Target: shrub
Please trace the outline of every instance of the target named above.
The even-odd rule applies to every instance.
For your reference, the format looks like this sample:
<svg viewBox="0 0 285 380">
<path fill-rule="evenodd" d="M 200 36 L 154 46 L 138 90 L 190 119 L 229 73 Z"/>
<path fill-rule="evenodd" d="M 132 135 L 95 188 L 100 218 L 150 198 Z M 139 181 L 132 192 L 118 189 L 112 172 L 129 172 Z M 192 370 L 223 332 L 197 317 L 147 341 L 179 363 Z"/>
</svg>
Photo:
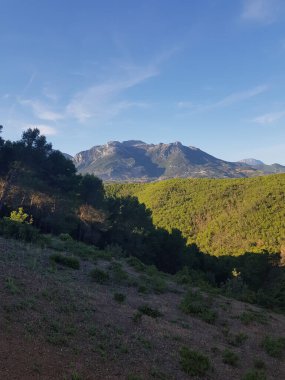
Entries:
<svg viewBox="0 0 285 380">
<path fill-rule="evenodd" d="M 263 360 L 259 359 L 256 359 L 254 362 L 254 367 L 257 369 L 266 369 L 266 365 Z"/>
<path fill-rule="evenodd" d="M 205 300 L 205 298 L 198 292 L 188 291 L 186 295 L 182 301 L 180 305 L 181 310 L 187 314 L 190 314 L 199 318 L 208 323 L 214 324 L 215 320 L 216 320 L 217 316 L 216 312 L 215 312 L 209 308 L 209 302 Z"/>
<path fill-rule="evenodd" d="M 41 242 L 42 238 L 40 234 L 38 229 L 37 229 L 31 225 L 26 223 L 20 223 L 16 221 L 11 220 L 8 218 L 3 218 L 0 222 L 0 234 L 8 238 L 13 238 L 18 240 L 22 240 L 28 242 Z"/>
<path fill-rule="evenodd" d="M 89 273 L 94 281 L 100 284 L 104 284 L 108 282 L 110 278 L 108 273 L 100 269 L 96 268 Z"/>
<path fill-rule="evenodd" d="M 83 380 L 83 379 L 75 370 L 71 375 L 71 380 Z"/>
<path fill-rule="evenodd" d="M 227 349 L 223 351 L 223 362 L 232 366 L 237 366 L 238 361 L 239 359 L 238 355 L 231 351 Z"/>
<path fill-rule="evenodd" d="M 144 294 L 150 293 L 149 292 L 149 288 L 147 286 L 143 285 L 138 285 L 138 292 Z"/>
<path fill-rule="evenodd" d="M 184 285 L 192 283 L 192 280 L 190 275 L 189 268 L 185 266 L 181 269 L 183 270 L 178 271 L 175 275 L 176 282 L 179 284 Z"/>
<path fill-rule="evenodd" d="M 250 310 L 251 311 L 246 311 L 241 314 L 239 318 L 244 325 L 249 325 L 254 322 L 256 322 L 260 324 L 265 324 L 267 323 L 267 319 L 266 315 L 256 311 Z"/>
<path fill-rule="evenodd" d="M 182 347 L 180 350 L 180 363 L 183 371 L 187 373 L 188 375 L 193 376 L 202 376 L 206 374 L 206 373 L 210 368 L 210 363 L 208 358 L 202 354 L 196 351 L 190 350 L 186 347 Z"/>
<path fill-rule="evenodd" d="M 69 242 L 73 241 L 72 237 L 67 233 L 62 233 L 59 235 L 59 239 L 62 241 L 66 241 L 65 242 L 69 241 Z"/>
<path fill-rule="evenodd" d="M 264 348 L 268 355 L 269 355 L 276 358 L 281 358 L 284 350 L 285 348 L 285 338 L 278 338 L 268 337 L 269 336 L 265 337 L 262 343 L 262 347 Z"/>
<path fill-rule="evenodd" d="M 22 207 L 20 207 L 19 206 L 18 211 L 12 211 L 9 218 L 12 221 L 20 223 L 27 223 L 32 224 L 32 218 L 31 216 L 29 221 L 26 220 L 30 217 L 29 216 L 28 214 L 24 212 Z"/>
<path fill-rule="evenodd" d="M 163 314 L 159 311 L 156 309 L 151 308 L 150 306 L 145 304 L 145 305 L 140 306 L 138 309 L 138 311 L 142 314 L 146 315 L 153 318 L 157 318 L 163 316 Z"/>
<path fill-rule="evenodd" d="M 166 281 L 162 278 L 158 276 L 160 275 L 156 275 L 150 278 L 149 279 L 149 284 L 151 288 L 152 288 L 154 292 L 159 294 L 163 293 L 167 290 L 167 286 Z"/>
<path fill-rule="evenodd" d="M 113 262 L 110 266 L 110 268 L 112 271 L 112 276 L 115 282 L 121 283 L 128 280 L 128 274 L 122 269 L 122 265 L 121 264 L 117 262 Z"/>
<path fill-rule="evenodd" d="M 131 256 L 127 259 L 127 263 L 135 269 L 140 272 L 141 272 L 145 271 L 146 267 L 145 264 L 142 263 L 138 258 Z"/>
<path fill-rule="evenodd" d="M 19 287 L 13 278 L 9 277 L 8 276 L 5 280 L 5 285 L 6 289 L 7 289 L 14 295 L 20 293 L 20 291 Z"/>
<path fill-rule="evenodd" d="M 249 371 L 243 376 L 242 380 L 266 380 L 266 375 L 264 371 L 261 371 L 259 370 L 254 369 Z"/>
<path fill-rule="evenodd" d="M 79 269 L 80 267 L 80 263 L 78 259 L 74 257 L 71 256 L 71 257 L 63 255 L 64 254 L 53 254 L 50 256 L 50 260 L 57 263 L 62 265 L 68 267 L 75 269 Z"/>
<path fill-rule="evenodd" d="M 136 312 L 135 312 L 132 318 L 133 322 L 137 323 L 141 321 L 142 315 L 143 314 L 139 311 L 138 311 Z"/>
<path fill-rule="evenodd" d="M 233 346 L 238 347 L 242 345 L 247 339 L 248 337 L 247 335 L 243 333 L 241 333 L 234 335 L 230 335 L 228 338 L 228 343 Z"/>
<path fill-rule="evenodd" d="M 112 257 L 119 258 L 125 257 L 126 255 L 126 254 L 120 245 L 116 244 L 110 244 L 105 247 L 105 251 L 109 253 Z"/>
<path fill-rule="evenodd" d="M 114 300 L 118 302 L 119 303 L 123 303 L 125 301 L 126 297 L 127 296 L 121 293 L 114 293 Z"/>
</svg>

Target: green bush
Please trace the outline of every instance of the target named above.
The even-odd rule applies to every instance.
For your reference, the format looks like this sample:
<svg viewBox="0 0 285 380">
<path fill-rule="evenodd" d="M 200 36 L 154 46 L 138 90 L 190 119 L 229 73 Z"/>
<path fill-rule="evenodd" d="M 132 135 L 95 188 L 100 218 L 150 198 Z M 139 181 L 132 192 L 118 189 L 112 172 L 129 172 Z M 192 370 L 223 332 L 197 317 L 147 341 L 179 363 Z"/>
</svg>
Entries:
<svg viewBox="0 0 285 380">
<path fill-rule="evenodd" d="M 209 300 L 206 300 L 200 293 L 196 291 L 196 292 L 189 290 L 180 304 L 180 307 L 183 312 L 187 314 L 190 314 L 199 318 L 208 323 L 212 324 L 216 321 L 217 316 L 216 312 L 210 309 L 209 306 Z"/>
<path fill-rule="evenodd" d="M 167 288 L 167 284 L 165 280 L 163 278 L 159 277 L 159 274 L 158 274 L 149 278 L 149 284 L 152 289 L 155 293 L 160 294 L 166 292 Z"/>
<path fill-rule="evenodd" d="M 108 273 L 98 268 L 94 268 L 90 273 L 91 276 L 94 281 L 100 284 L 106 284 L 109 280 L 110 278 Z"/>
<path fill-rule="evenodd" d="M 121 246 L 117 244 L 110 244 L 105 247 L 105 252 L 107 252 L 113 257 L 117 258 L 121 258 L 126 256 L 126 254 L 123 250 Z"/>
<path fill-rule="evenodd" d="M 254 367 L 257 369 L 262 370 L 260 369 L 264 370 L 266 369 L 266 365 L 264 361 L 260 359 L 255 359 L 254 363 Z"/>
<path fill-rule="evenodd" d="M 183 371 L 187 373 L 188 375 L 193 376 L 201 376 L 205 375 L 210 368 L 210 362 L 208 358 L 204 355 L 196 351 L 190 350 L 186 347 L 182 347 L 180 350 L 180 363 Z"/>
<path fill-rule="evenodd" d="M 264 371 L 261 371 L 259 370 L 254 369 L 249 371 L 243 376 L 242 380 L 265 380 L 267 379 L 266 375 Z"/>
<path fill-rule="evenodd" d="M 140 306 L 138 309 L 138 311 L 142 314 L 149 316 L 153 318 L 157 318 L 163 316 L 163 315 L 159 310 L 151 308 L 150 306 L 145 304 L 145 305 Z"/>
<path fill-rule="evenodd" d="M 263 313 L 251 310 L 250 311 L 246 311 L 241 314 L 239 318 L 244 325 L 249 325 L 254 322 L 261 324 L 266 324 L 267 322 L 267 316 Z"/>
<path fill-rule="evenodd" d="M 237 366 L 239 359 L 238 355 L 231 351 L 227 349 L 223 351 L 223 362 L 232 366 Z"/>
<path fill-rule="evenodd" d="M 146 269 L 146 267 L 138 258 L 131 256 L 126 260 L 128 264 L 138 271 L 140 272 L 144 272 Z"/>
<path fill-rule="evenodd" d="M 69 242 L 73 241 L 72 237 L 67 233 L 62 233 L 59 235 L 59 239 L 62 241 L 66 241 L 65 242 L 69 241 Z"/>
<path fill-rule="evenodd" d="M 175 274 L 175 278 L 177 283 L 183 285 L 191 284 L 192 282 L 192 280 L 189 269 L 188 267 L 184 266 L 182 269 Z"/>
<path fill-rule="evenodd" d="M 127 296 L 121 293 L 114 293 L 114 300 L 118 302 L 119 303 L 123 303 L 125 301 L 126 297 Z"/>
<path fill-rule="evenodd" d="M 129 277 L 126 271 L 123 270 L 122 265 L 122 264 L 117 262 L 113 262 L 110 266 L 110 270 L 112 271 L 112 277 L 114 281 L 118 283 L 122 283 L 128 280 Z"/>
<path fill-rule="evenodd" d="M 264 348 L 268 355 L 269 355 L 275 358 L 281 358 L 285 349 L 285 338 L 281 337 L 277 338 L 266 336 L 262 342 L 262 347 Z"/>
<path fill-rule="evenodd" d="M 29 221 L 26 220 L 30 217 L 29 216 L 27 213 L 26 214 L 21 206 L 20 208 L 19 206 L 18 211 L 12 211 L 9 218 L 12 221 L 20 223 L 25 223 L 32 224 L 32 218 L 31 216 Z"/>
<path fill-rule="evenodd" d="M 238 333 L 240 334 L 233 335 L 229 335 L 228 339 L 228 343 L 233 346 L 238 347 L 242 345 L 247 339 L 248 337 L 247 335 L 243 333 Z"/>
<path fill-rule="evenodd" d="M 62 265 L 68 267 L 75 269 L 79 269 L 80 267 L 80 263 L 78 259 L 74 257 L 70 256 L 66 256 L 62 254 L 53 254 L 50 256 L 50 260 L 57 263 Z"/>
<path fill-rule="evenodd" d="M 0 221 L 0 235 L 2 235 L 7 238 L 13 238 L 18 240 L 22 240 L 28 242 L 39 243 L 43 240 L 41 235 L 38 229 L 29 224 L 25 223 L 20 223 L 16 221 L 10 220 L 11 219 L 5 217 L 1 220 Z"/>
</svg>

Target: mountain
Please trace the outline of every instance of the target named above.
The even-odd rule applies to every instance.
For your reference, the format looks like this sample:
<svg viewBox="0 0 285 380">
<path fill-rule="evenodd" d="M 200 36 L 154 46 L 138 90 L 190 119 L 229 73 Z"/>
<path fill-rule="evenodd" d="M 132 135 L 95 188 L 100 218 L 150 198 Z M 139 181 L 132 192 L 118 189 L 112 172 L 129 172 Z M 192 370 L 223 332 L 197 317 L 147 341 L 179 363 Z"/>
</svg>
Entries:
<svg viewBox="0 0 285 380">
<path fill-rule="evenodd" d="M 256 166 L 263 165 L 265 164 L 261 161 L 253 158 L 246 158 L 248 159 L 243 159 L 238 162 L 240 162 L 246 164 L 250 166 Z"/>
<path fill-rule="evenodd" d="M 285 173 L 285 166 L 283 166 L 277 163 L 271 164 L 273 165 L 268 165 L 259 160 L 257 160 L 253 158 L 248 158 L 250 159 L 243 159 L 238 162 L 249 166 L 252 167 L 263 174 L 272 174 Z"/>
<path fill-rule="evenodd" d="M 95 146 L 90 149 L 76 154 L 73 160 L 79 172 L 83 174 L 87 173 L 91 173 L 99 177 L 104 180 L 113 181 L 140 181 L 145 182 L 179 177 L 184 178 L 190 177 L 197 178 L 237 178 L 251 176 L 255 175 L 256 169 L 240 163 L 227 162 L 212 156 L 205 152 L 195 147 L 189 146 L 185 146 L 178 142 L 166 144 L 161 143 L 157 144 L 148 144 L 142 141 L 134 140 L 121 142 L 111 141 L 104 145 Z"/>
</svg>

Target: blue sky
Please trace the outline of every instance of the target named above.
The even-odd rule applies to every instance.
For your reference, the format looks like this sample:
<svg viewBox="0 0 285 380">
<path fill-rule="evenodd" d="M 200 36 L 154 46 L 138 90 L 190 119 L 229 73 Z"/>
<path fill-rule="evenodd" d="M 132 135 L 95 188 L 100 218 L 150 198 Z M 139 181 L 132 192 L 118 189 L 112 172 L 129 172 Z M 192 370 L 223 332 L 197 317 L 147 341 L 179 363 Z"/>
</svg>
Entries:
<svg viewBox="0 0 285 380">
<path fill-rule="evenodd" d="M 249 157 L 259 158 L 268 163 L 285 162 L 285 0 L 279 0 L 106 0 L 0 0 L 1 17 L 0 34 L 0 122 L 4 127 L 3 137 L 7 139 L 18 139 L 27 127 L 39 127 L 55 148 L 71 154 L 111 140 L 139 139 L 151 143 L 179 141 L 186 145 L 196 146 L 218 157 L 231 161 Z"/>
</svg>

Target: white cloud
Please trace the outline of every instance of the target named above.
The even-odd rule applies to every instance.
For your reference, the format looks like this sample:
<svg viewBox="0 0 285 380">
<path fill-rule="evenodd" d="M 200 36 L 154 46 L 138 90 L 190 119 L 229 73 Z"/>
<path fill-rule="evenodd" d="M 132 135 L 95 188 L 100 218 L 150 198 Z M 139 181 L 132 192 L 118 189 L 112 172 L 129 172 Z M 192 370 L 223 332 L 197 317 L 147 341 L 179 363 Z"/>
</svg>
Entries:
<svg viewBox="0 0 285 380">
<path fill-rule="evenodd" d="M 32 110 L 34 114 L 38 119 L 50 121 L 55 121 L 60 120 L 64 118 L 64 115 L 60 113 L 50 110 L 50 108 L 43 103 L 37 100 L 25 99 L 24 100 L 20 100 L 20 104 L 29 106 Z"/>
<path fill-rule="evenodd" d="M 252 21 L 266 23 L 270 23 L 274 21 L 278 15 L 278 13 L 281 8 L 281 0 L 243 0 L 243 10 L 241 16 L 242 19 L 246 21 Z"/>
<path fill-rule="evenodd" d="M 195 107 L 193 103 L 194 102 L 188 101 L 181 101 L 177 103 L 177 106 L 180 108 L 185 108 L 189 109 Z"/>
<path fill-rule="evenodd" d="M 265 85 L 261 85 L 254 88 L 245 91 L 233 93 L 217 102 L 211 106 L 215 108 L 220 107 L 224 107 L 249 99 L 258 95 L 266 91 L 269 88 Z"/>
<path fill-rule="evenodd" d="M 52 101 L 57 101 L 58 99 L 58 95 L 47 86 L 44 87 L 42 92 L 44 96 L 48 99 Z"/>
<path fill-rule="evenodd" d="M 104 116 L 111 115 L 113 116 L 123 109 L 129 108 L 135 106 L 141 106 L 141 103 L 126 101 L 119 101 L 119 96 L 129 89 L 140 84 L 150 78 L 158 75 L 158 70 L 153 66 L 143 68 L 133 67 L 125 67 L 122 74 L 121 73 L 122 78 L 118 80 L 108 81 L 93 86 L 75 94 L 69 103 L 66 108 L 66 115 L 76 119 L 80 122 L 84 122 L 91 118 L 98 118 Z"/>
<path fill-rule="evenodd" d="M 277 112 L 267 113 L 254 118 L 252 121 L 253 122 L 260 124 L 266 125 L 271 124 L 285 117 L 285 111 L 280 111 L 282 112 Z"/>
<path fill-rule="evenodd" d="M 127 95 L 127 91 L 143 83 L 149 79 L 159 75 L 159 67 L 164 61 L 169 59 L 179 48 L 175 48 L 158 55 L 154 58 L 151 64 L 143 66 L 118 63 L 112 67 L 112 72 L 108 74 L 108 79 L 96 83 L 82 90 L 72 94 L 66 104 L 56 104 L 57 97 L 47 86 L 43 88 L 42 93 L 46 100 L 42 101 L 35 99 L 20 99 L 19 104 L 30 108 L 35 116 L 40 120 L 56 122 L 62 120 L 75 120 L 81 123 L 89 121 L 107 120 L 115 116 L 124 110 L 134 107 L 149 107 L 146 103 L 138 101 L 132 101 Z"/>
<path fill-rule="evenodd" d="M 41 125 L 36 124 L 32 125 L 31 124 L 27 124 L 26 126 L 21 129 L 26 130 L 30 128 L 35 129 L 33 128 L 38 128 L 43 135 L 48 136 L 52 136 L 57 134 L 57 130 L 53 127 L 47 125 L 39 124 Z"/>
<path fill-rule="evenodd" d="M 113 117 L 125 109 L 136 107 L 147 107 L 146 103 L 119 99 L 121 95 L 129 89 L 140 84 L 150 78 L 158 75 L 158 69 L 154 66 L 141 67 L 129 66 L 125 66 L 120 73 L 120 79 L 109 80 L 92 86 L 73 95 L 67 105 L 61 107 L 61 113 L 52 109 L 54 105 L 55 98 L 44 89 L 44 95 L 50 99 L 49 105 L 38 100 L 30 99 L 20 99 L 19 103 L 32 109 L 33 113 L 38 119 L 52 122 L 69 119 L 75 119 L 82 123 L 90 119 L 108 118 Z"/>
<path fill-rule="evenodd" d="M 233 93 L 221 99 L 216 102 L 209 104 L 204 104 L 196 105 L 191 102 L 180 102 L 176 105 L 181 108 L 188 108 L 194 110 L 192 111 L 201 112 L 208 111 L 214 109 L 227 107 L 232 105 L 249 99 L 259 95 L 263 93 L 268 90 L 268 85 L 261 85 L 244 91 L 238 92 Z"/>
</svg>

